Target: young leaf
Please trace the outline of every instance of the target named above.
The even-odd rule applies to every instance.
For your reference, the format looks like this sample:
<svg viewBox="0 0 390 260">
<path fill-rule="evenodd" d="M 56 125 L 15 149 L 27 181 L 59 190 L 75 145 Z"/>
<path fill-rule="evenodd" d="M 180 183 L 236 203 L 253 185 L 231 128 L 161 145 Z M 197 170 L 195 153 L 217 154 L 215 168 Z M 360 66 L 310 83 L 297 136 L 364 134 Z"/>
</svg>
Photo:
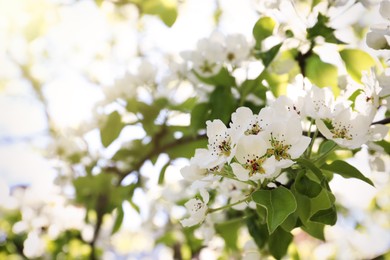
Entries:
<svg viewBox="0 0 390 260">
<path fill-rule="evenodd" d="M 236 107 L 235 100 L 230 87 L 217 86 L 210 96 L 210 101 L 211 111 L 210 118 L 213 119 L 219 119 L 225 123 L 226 125 L 230 120 L 231 114 L 233 113 Z"/>
<path fill-rule="evenodd" d="M 111 234 L 112 235 L 116 233 L 120 228 L 123 222 L 124 216 L 124 211 L 122 206 L 119 206 L 117 209 L 117 214 L 114 224 Z"/>
<path fill-rule="evenodd" d="M 336 207 L 333 205 L 331 208 L 320 210 L 313 215 L 310 219 L 311 221 L 316 222 L 322 223 L 328 225 L 334 225 L 337 221 L 337 216 Z"/>
<path fill-rule="evenodd" d="M 264 101 L 266 100 L 266 94 L 267 88 L 261 83 L 262 75 L 259 75 L 259 77 L 255 79 L 248 79 L 243 82 L 239 88 L 239 89 L 241 96 L 241 101 L 244 101 L 249 94 L 252 93 L 259 98 Z"/>
<path fill-rule="evenodd" d="M 384 140 L 380 140 L 382 141 L 374 142 L 378 145 L 384 148 L 385 152 L 388 154 L 390 154 L 390 143 Z"/>
<path fill-rule="evenodd" d="M 338 91 L 338 70 L 336 66 L 332 64 L 323 62 L 318 55 L 312 54 L 306 61 L 305 71 L 306 75 L 313 83 L 319 87 L 332 87 L 332 91 Z"/>
<path fill-rule="evenodd" d="M 363 181 L 373 186 L 374 186 L 373 182 L 368 178 L 366 177 L 357 169 L 355 167 L 344 161 L 339 160 L 335 160 L 337 161 L 334 161 L 330 164 L 325 164 L 320 168 L 322 168 L 329 171 L 333 171 L 333 172 L 338 174 L 345 178 L 355 178 Z"/>
<path fill-rule="evenodd" d="M 271 63 L 275 57 L 278 53 L 283 43 L 281 43 L 274 46 L 267 51 L 263 52 L 260 53 L 255 55 L 257 57 L 255 58 L 260 58 L 263 62 L 264 67 L 268 67 Z"/>
<path fill-rule="evenodd" d="M 325 241 L 324 229 L 325 225 L 317 222 L 315 222 L 307 221 L 304 226 L 301 227 L 305 232 L 314 237 L 323 241 Z"/>
<path fill-rule="evenodd" d="M 190 124 L 195 133 L 197 130 L 206 128 L 206 121 L 209 117 L 210 109 L 210 104 L 208 103 L 199 103 L 192 109 L 191 113 L 191 117 Z"/>
<path fill-rule="evenodd" d="M 216 232 L 225 240 L 225 245 L 229 248 L 234 250 L 238 249 L 237 245 L 238 235 L 238 231 L 242 224 L 240 221 L 234 221 L 236 222 L 228 221 L 224 223 L 219 223 L 215 225 Z"/>
<path fill-rule="evenodd" d="M 169 163 L 167 163 L 162 167 L 158 180 L 158 184 L 161 185 L 164 183 L 165 174 L 166 170 L 169 166 L 170 165 L 170 161 L 167 162 Z"/>
<path fill-rule="evenodd" d="M 268 229 L 270 234 L 274 232 L 277 227 L 284 222 L 287 217 L 297 209 L 297 203 L 294 196 L 286 187 L 281 186 L 277 188 L 272 190 L 260 190 L 253 193 L 252 198 L 254 201 L 267 210 L 267 221 Z"/>
<path fill-rule="evenodd" d="M 297 161 L 296 162 L 305 168 L 311 170 L 316 176 L 321 183 L 324 178 L 324 177 L 320 169 L 316 166 L 309 160 L 303 158 L 299 158 L 295 160 Z"/>
<path fill-rule="evenodd" d="M 276 22 L 270 17 L 261 17 L 255 24 L 252 32 L 257 44 L 256 45 L 259 50 L 261 46 L 262 45 L 260 45 L 263 40 L 273 34 L 274 26 L 275 28 Z"/>
<path fill-rule="evenodd" d="M 317 37 L 318 36 L 322 36 L 325 40 L 326 42 L 339 44 L 344 42 L 337 39 L 334 34 L 335 29 L 328 26 L 327 24 L 329 21 L 329 17 L 326 16 L 320 13 L 318 13 L 317 19 L 317 23 L 312 27 L 307 29 L 308 37 L 308 39 L 313 39 Z"/>
<path fill-rule="evenodd" d="M 362 50 L 356 49 L 345 49 L 340 51 L 340 53 L 341 57 L 345 64 L 347 71 L 356 82 L 361 83 L 362 71 L 366 71 L 370 69 L 371 67 L 375 65 L 375 61 L 374 60 L 369 54 Z"/>
<path fill-rule="evenodd" d="M 124 124 L 122 123 L 120 114 L 116 111 L 114 111 L 109 115 L 105 124 L 101 129 L 100 132 L 101 136 L 101 140 L 104 147 L 107 147 L 118 137 L 124 126 Z"/>
<path fill-rule="evenodd" d="M 301 194 L 306 196 L 310 198 L 314 198 L 315 197 L 321 192 L 322 188 L 320 184 L 308 178 L 305 174 L 305 172 L 300 172 L 297 177 L 295 181 L 295 187 L 297 191 Z"/>
<path fill-rule="evenodd" d="M 137 0 L 133 0 L 130 2 L 139 2 L 138 7 L 140 8 L 141 12 L 147 14 L 158 15 L 163 22 L 169 27 L 173 25 L 176 20 L 178 14 L 177 9 L 177 1 L 175 0 L 145 0 L 141 1 Z"/>
<path fill-rule="evenodd" d="M 213 76 L 209 77 L 204 77 L 200 75 L 194 71 L 193 72 L 201 81 L 207 84 L 217 86 L 231 87 L 236 85 L 235 79 L 234 77 L 230 75 L 229 71 L 225 68 L 222 68 L 219 72 L 219 73 Z"/>
<path fill-rule="evenodd" d="M 246 224 L 249 232 L 252 237 L 257 245 L 259 249 L 263 248 L 267 242 L 268 241 L 269 233 L 266 224 L 260 224 L 257 218 L 257 216 L 251 216 L 246 220 Z"/>
<path fill-rule="evenodd" d="M 279 227 L 279 228 L 276 229 L 274 233 L 270 235 L 269 240 L 269 249 L 271 254 L 277 259 L 281 259 L 287 252 L 288 247 L 292 241 L 293 239 L 293 235 L 289 232 L 286 231 Z"/>
</svg>

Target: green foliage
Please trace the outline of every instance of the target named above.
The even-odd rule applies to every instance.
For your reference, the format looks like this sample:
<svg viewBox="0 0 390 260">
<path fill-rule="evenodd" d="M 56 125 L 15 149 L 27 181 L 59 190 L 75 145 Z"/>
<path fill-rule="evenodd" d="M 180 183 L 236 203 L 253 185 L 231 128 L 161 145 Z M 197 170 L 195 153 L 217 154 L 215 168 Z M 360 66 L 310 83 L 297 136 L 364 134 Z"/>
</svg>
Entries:
<svg viewBox="0 0 390 260">
<path fill-rule="evenodd" d="M 191 112 L 191 127 L 196 131 L 200 129 L 204 129 L 206 124 L 205 123 L 210 116 L 210 107 L 209 103 L 198 103 L 193 109 Z"/>
<path fill-rule="evenodd" d="M 336 66 L 332 64 L 328 63 L 322 61 L 318 55 L 313 54 L 306 60 L 305 72 L 306 76 L 310 79 L 311 82 L 319 87 L 331 87 L 335 94 L 338 93 L 338 70 Z"/>
<path fill-rule="evenodd" d="M 123 201 L 131 198 L 134 190 L 134 185 L 126 186 L 118 186 L 117 187 L 115 177 L 111 174 L 102 173 L 97 175 L 91 175 L 77 178 L 73 182 L 75 188 L 76 194 L 75 201 L 85 206 L 89 210 L 96 210 L 100 214 L 109 213 L 116 208 L 121 206 Z"/>
<path fill-rule="evenodd" d="M 362 50 L 358 49 L 344 49 L 340 51 L 340 55 L 345 64 L 347 71 L 349 74 L 356 82 L 361 83 L 362 72 L 364 71 L 368 71 L 371 67 L 375 65 L 375 61 L 374 60 L 369 54 Z"/>
<path fill-rule="evenodd" d="M 317 20 L 316 24 L 312 27 L 307 29 L 307 34 L 308 32 L 307 38 L 313 41 L 316 37 L 320 37 L 319 36 L 324 38 L 326 42 L 338 44 L 342 43 L 344 42 L 342 42 L 336 38 L 334 34 L 335 30 L 327 25 L 330 19 L 326 16 L 320 13 L 318 13 Z"/>
<path fill-rule="evenodd" d="M 104 126 L 100 129 L 101 141 L 104 147 L 107 147 L 118 137 L 124 126 L 121 116 L 117 111 L 114 111 L 110 114 L 109 114 Z"/>
<path fill-rule="evenodd" d="M 234 220 L 232 221 L 228 221 L 221 223 L 216 224 L 215 227 L 216 232 L 223 238 L 227 247 L 228 248 L 232 250 L 238 250 L 237 241 L 238 243 L 238 231 L 242 224 L 240 221 Z"/>
<path fill-rule="evenodd" d="M 282 186 L 278 187 L 278 188 L 270 190 L 259 190 L 252 194 L 252 198 L 256 203 L 263 207 L 267 210 L 267 221 L 268 229 L 270 234 L 274 232 L 278 226 L 279 226 L 285 221 L 288 216 L 296 210 L 297 204 L 293 194 L 292 195 L 291 191 Z"/>
<path fill-rule="evenodd" d="M 226 124 L 230 121 L 230 116 L 235 110 L 237 106 L 236 107 L 236 102 L 231 90 L 231 88 L 221 86 L 217 86 L 210 96 L 210 106 L 211 108 L 210 119 L 219 119 Z"/>
<path fill-rule="evenodd" d="M 293 235 L 289 232 L 286 231 L 282 228 L 280 227 L 276 229 L 274 233 L 270 235 L 269 240 L 269 250 L 272 256 L 273 256 L 277 259 L 281 259 L 287 252 L 288 247 L 292 241 L 293 239 Z"/>
<path fill-rule="evenodd" d="M 383 148 L 387 154 L 390 154 L 390 143 L 385 140 L 381 140 L 383 141 L 379 141 L 375 142 L 375 143 Z"/>
<path fill-rule="evenodd" d="M 313 198 L 319 195 L 319 194 L 322 190 L 322 188 L 320 184 L 312 180 L 307 176 L 305 171 L 301 171 L 298 175 L 295 181 L 295 187 L 297 191 L 301 194 L 306 196 L 310 198 Z"/>
<path fill-rule="evenodd" d="M 171 27 L 175 22 L 178 14 L 177 9 L 177 1 L 175 0 L 129 0 L 129 2 L 136 4 L 140 10 L 141 13 L 146 14 L 156 15 L 169 27 Z"/>
<path fill-rule="evenodd" d="M 271 63 L 279 52 L 280 49 L 283 44 L 284 43 L 279 43 L 281 44 L 278 44 L 269 49 L 268 51 L 262 52 L 255 54 L 255 57 L 261 59 L 263 63 L 263 65 L 267 68 Z"/>
<path fill-rule="evenodd" d="M 254 214 L 247 218 L 246 223 L 248 230 L 258 247 L 260 249 L 264 247 L 268 241 L 269 233 L 268 228 L 266 223 L 262 223 L 262 221 L 260 221 L 259 216 L 255 214 Z"/>
<path fill-rule="evenodd" d="M 272 35 L 276 24 L 276 22 L 270 17 L 264 16 L 266 17 L 261 17 L 255 24 L 252 31 L 254 38 L 256 41 L 256 48 L 260 50 L 261 48 L 261 42 L 268 37 Z"/>
<path fill-rule="evenodd" d="M 373 186 L 375 185 L 373 183 L 370 179 L 366 177 L 357 169 L 355 167 L 344 161 L 339 160 L 335 160 L 337 161 L 334 161 L 330 164 L 323 164 L 322 168 L 329 171 L 333 171 L 333 172 L 338 174 L 345 178 L 355 178 L 363 181 Z"/>
<path fill-rule="evenodd" d="M 207 84 L 216 86 L 220 86 L 231 87 L 236 85 L 235 79 L 234 77 L 230 75 L 229 71 L 225 68 L 222 68 L 217 74 L 209 77 L 204 77 L 200 75 L 194 71 L 193 72 L 198 78 L 198 79 Z"/>
</svg>

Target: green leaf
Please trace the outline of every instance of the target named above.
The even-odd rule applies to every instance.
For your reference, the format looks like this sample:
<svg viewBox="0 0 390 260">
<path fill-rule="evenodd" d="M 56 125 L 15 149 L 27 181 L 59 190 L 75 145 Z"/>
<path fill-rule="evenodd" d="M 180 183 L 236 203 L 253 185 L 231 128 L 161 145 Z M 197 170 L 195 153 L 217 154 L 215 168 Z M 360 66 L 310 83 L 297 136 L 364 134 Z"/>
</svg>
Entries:
<svg viewBox="0 0 390 260">
<path fill-rule="evenodd" d="M 267 89 L 261 82 L 262 79 L 261 74 L 258 78 L 254 79 L 248 79 L 243 82 L 239 88 L 241 102 L 243 102 L 249 94 L 253 94 L 259 98 L 264 101 L 266 100 L 266 93 Z"/>
<path fill-rule="evenodd" d="M 334 141 L 330 140 L 326 140 L 322 142 L 321 143 L 319 147 L 318 152 L 319 155 L 326 154 L 329 152 L 335 147 L 336 143 Z"/>
<path fill-rule="evenodd" d="M 234 98 L 230 87 L 217 86 L 210 96 L 210 104 L 211 110 L 210 119 L 219 119 L 226 124 L 230 121 L 231 114 L 235 111 L 236 107 L 236 102 Z"/>
<path fill-rule="evenodd" d="M 358 169 L 348 163 L 344 161 L 339 160 L 335 160 L 337 161 L 334 161 L 330 164 L 325 164 L 320 168 L 322 168 L 329 171 L 333 171 L 333 172 L 338 174 L 345 178 L 355 178 L 363 181 L 373 186 L 374 186 L 373 182 L 368 178 L 363 175 Z"/>
<path fill-rule="evenodd" d="M 297 203 L 294 196 L 286 187 L 281 186 L 277 188 L 272 190 L 260 190 L 253 193 L 252 198 L 254 201 L 267 210 L 267 221 L 268 229 L 270 234 L 274 232 L 277 227 L 284 222 L 289 215 L 295 211 L 297 207 Z"/>
<path fill-rule="evenodd" d="M 246 221 L 246 223 L 249 233 L 252 237 L 257 245 L 259 249 L 263 248 L 266 244 L 268 240 L 269 234 L 268 229 L 266 224 L 260 224 L 256 215 L 253 216 L 249 217 Z"/>
<path fill-rule="evenodd" d="M 385 152 L 388 154 L 390 154 L 390 143 L 384 140 L 380 140 L 382 141 L 374 142 L 378 145 L 384 148 Z"/>
<path fill-rule="evenodd" d="M 328 225 L 334 225 L 337 221 L 337 215 L 336 208 L 337 207 L 333 206 L 330 208 L 326 209 L 317 211 L 310 219 L 312 221 L 317 222 Z"/>
<path fill-rule="evenodd" d="M 316 175 L 317 179 L 321 182 L 325 179 L 324 178 L 323 174 L 320 169 L 316 166 L 309 160 L 303 158 L 299 158 L 295 160 L 297 161 L 296 162 L 305 168 L 310 170 Z"/>
<path fill-rule="evenodd" d="M 220 86 L 231 87 L 236 85 L 235 79 L 234 77 L 230 75 L 229 71 L 225 68 L 222 68 L 219 72 L 219 73 L 213 76 L 209 77 L 204 77 L 200 75 L 194 71 L 193 72 L 201 81 L 207 84 L 216 86 Z"/>
<path fill-rule="evenodd" d="M 321 192 L 322 188 L 320 184 L 310 179 L 305 175 L 305 171 L 301 171 L 298 175 L 295 181 L 295 187 L 297 191 L 301 194 L 306 196 L 310 198 L 314 198 L 315 197 Z"/>
<path fill-rule="evenodd" d="M 170 161 L 167 161 L 169 162 L 165 164 L 162 168 L 160 172 L 159 178 L 158 179 L 158 183 L 159 185 L 163 185 L 165 176 L 166 169 L 170 166 Z"/>
<path fill-rule="evenodd" d="M 256 47 L 261 50 L 261 42 L 266 38 L 272 35 L 273 33 L 274 28 L 276 24 L 275 20 L 270 17 L 261 17 L 255 24 L 252 32 L 254 37 L 256 41 Z"/>
<path fill-rule="evenodd" d="M 124 124 L 122 123 L 120 114 L 116 111 L 113 111 L 108 117 L 106 121 L 104 126 L 100 129 L 101 140 L 104 147 L 107 147 L 118 137 L 124 126 Z"/>
<path fill-rule="evenodd" d="M 305 225 L 300 228 L 310 235 L 314 237 L 323 241 L 325 241 L 324 229 L 325 225 L 317 222 L 312 222 L 308 221 Z"/>
<path fill-rule="evenodd" d="M 140 1 L 138 0 L 134 0 L 130 2 L 134 2 L 137 3 L 138 7 L 141 9 L 141 13 L 156 15 L 158 15 L 163 22 L 169 27 L 173 25 L 176 20 L 178 14 L 177 11 L 177 1 L 175 0 L 144 0 Z"/>
<path fill-rule="evenodd" d="M 199 139 L 194 139 L 191 141 L 187 141 L 176 145 L 166 149 L 165 150 L 164 152 L 168 154 L 170 158 L 170 159 L 181 158 L 189 158 L 193 156 L 194 154 L 195 149 L 205 147 L 207 147 L 207 142 L 208 142 L 206 137 Z M 180 142 L 179 138 L 178 143 Z"/>
<path fill-rule="evenodd" d="M 332 64 L 323 62 L 318 55 L 312 54 L 306 61 L 305 72 L 306 76 L 310 79 L 311 82 L 319 87 L 331 87 L 333 91 L 337 94 L 339 90 L 338 87 L 338 70 L 336 66 Z"/>
<path fill-rule="evenodd" d="M 370 70 L 371 67 L 375 65 L 375 61 L 374 60 L 369 54 L 362 50 L 358 49 L 345 49 L 340 51 L 340 53 L 341 57 L 345 64 L 347 71 L 350 75 L 356 82 L 361 83 L 362 72 Z"/>
<path fill-rule="evenodd" d="M 260 58 L 262 60 L 263 64 L 265 67 L 266 68 L 269 66 L 279 52 L 280 49 L 283 44 L 284 43 L 281 43 L 274 46 L 267 51 L 266 52 L 262 52 L 260 53 L 255 55 L 256 58 Z"/>
<path fill-rule="evenodd" d="M 242 224 L 241 221 L 227 221 L 227 222 L 215 224 L 215 229 L 218 234 L 225 240 L 225 246 L 231 249 L 236 250 L 238 249 L 237 245 L 238 235 L 238 231 Z"/>
<path fill-rule="evenodd" d="M 277 228 L 274 233 L 270 235 L 269 240 L 269 250 L 272 255 L 273 256 L 277 259 L 281 259 L 287 252 L 288 247 L 292 241 L 293 239 L 293 235 L 289 232 L 287 232 L 281 228 Z"/>
<path fill-rule="evenodd" d="M 210 111 L 210 104 L 208 103 L 200 103 L 196 105 L 195 106 L 191 112 L 191 116 L 190 125 L 193 129 L 195 133 L 198 129 L 205 129 L 206 127 L 206 122 L 209 117 Z"/>
<path fill-rule="evenodd" d="M 295 213 L 289 215 L 287 218 L 280 226 L 282 228 L 286 231 L 290 231 L 296 227 L 298 226 L 298 216 L 297 212 L 293 212 Z M 297 211 L 298 209 L 298 201 L 297 203 Z"/>
<path fill-rule="evenodd" d="M 122 206 L 119 206 L 117 209 L 117 214 L 114 224 L 111 234 L 112 235 L 114 234 L 119 230 L 122 225 L 124 217 L 124 211 Z"/>
<path fill-rule="evenodd" d="M 340 44 L 338 43 L 343 43 L 343 42 L 337 39 L 334 34 L 335 29 L 331 28 L 327 24 L 329 21 L 329 17 L 326 16 L 320 13 L 318 13 L 317 20 L 316 24 L 312 27 L 307 29 L 308 37 L 308 39 L 312 40 L 318 36 L 322 36 L 325 40 L 326 42 Z"/>
</svg>

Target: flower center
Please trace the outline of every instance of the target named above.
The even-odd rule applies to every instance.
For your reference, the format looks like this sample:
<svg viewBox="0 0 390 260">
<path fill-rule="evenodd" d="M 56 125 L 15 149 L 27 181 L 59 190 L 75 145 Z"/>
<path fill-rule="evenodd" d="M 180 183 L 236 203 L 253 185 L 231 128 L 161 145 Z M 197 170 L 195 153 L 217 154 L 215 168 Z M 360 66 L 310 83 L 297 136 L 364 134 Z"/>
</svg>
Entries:
<svg viewBox="0 0 390 260">
<path fill-rule="evenodd" d="M 248 128 L 245 132 L 245 135 L 257 135 L 261 130 L 262 132 L 262 128 L 261 128 L 258 123 L 255 123 L 250 126 L 252 128 Z"/>
<path fill-rule="evenodd" d="M 279 161 L 282 159 L 291 159 L 291 157 L 288 151 L 290 149 L 291 145 L 284 144 L 284 141 L 282 141 L 275 139 L 271 134 L 271 144 L 272 148 L 268 148 L 266 153 L 268 157 L 275 156 L 275 158 L 278 162 Z"/>
<path fill-rule="evenodd" d="M 349 132 L 351 125 L 345 125 L 347 126 L 340 124 L 342 123 L 335 123 L 334 128 L 330 130 L 333 135 L 332 137 L 335 138 L 340 138 L 348 140 L 352 140 L 352 136 Z"/>
<path fill-rule="evenodd" d="M 246 164 L 244 164 L 244 168 L 248 170 L 249 170 L 249 176 L 252 176 L 257 173 L 264 174 L 265 174 L 265 171 L 262 165 L 266 158 L 260 158 L 257 156 L 253 159 L 247 159 Z"/>
<path fill-rule="evenodd" d="M 230 61 L 232 61 L 236 58 L 235 57 L 234 53 L 229 52 L 227 55 L 227 59 Z"/>
<path fill-rule="evenodd" d="M 231 148 L 230 139 L 229 141 L 225 140 L 223 140 L 218 146 L 218 147 L 220 151 L 223 155 L 228 156 L 230 155 Z"/>
<path fill-rule="evenodd" d="M 192 212 L 196 213 L 197 212 L 202 208 L 203 208 L 203 202 L 201 202 L 201 201 L 197 199 L 199 202 L 198 202 L 193 205 Z"/>
<path fill-rule="evenodd" d="M 214 63 L 209 63 L 208 59 L 207 61 L 206 59 L 200 67 L 199 67 L 202 72 L 205 73 L 211 73 L 213 72 L 213 68 L 217 65 Z"/>
</svg>

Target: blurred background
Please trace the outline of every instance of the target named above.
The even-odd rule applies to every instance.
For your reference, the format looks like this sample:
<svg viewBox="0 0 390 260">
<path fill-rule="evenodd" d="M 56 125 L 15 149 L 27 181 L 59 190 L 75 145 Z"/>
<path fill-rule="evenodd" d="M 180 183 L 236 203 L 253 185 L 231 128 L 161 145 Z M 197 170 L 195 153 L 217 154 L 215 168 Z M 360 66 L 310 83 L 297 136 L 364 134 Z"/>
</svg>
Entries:
<svg viewBox="0 0 390 260">
<path fill-rule="evenodd" d="M 66 223 L 81 230 L 82 235 L 87 241 L 91 234 L 91 227 L 80 223 L 85 215 L 80 208 L 67 207 L 57 190 L 65 171 L 56 155 L 59 143 L 68 150 L 86 149 L 85 144 L 62 139 L 58 136 L 70 137 L 88 129 L 92 129 L 96 119 L 96 105 L 107 99 L 106 87 L 112 85 L 129 70 L 135 70 L 141 63 L 140 58 L 147 58 L 153 65 L 161 70 L 167 69 L 167 61 L 173 60 L 183 51 L 194 49 L 198 40 L 209 36 L 216 31 L 226 34 L 239 33 L 251 40 L 253 26 L 259 17 L 262 1 L 248 0 L 202 0 L 162 1 L 168 13 L 147 14 L 142 12 L 135 4 L 128 4 L 124 1 L 82 0 L 0 0 L 0 208 L 14 208 L 24 204 L 35 205 L 40 203 L 60 205 L 52 217 L 59 221 L 50 231 L 52 238 L 59 239 L 57 235 Z M 375 182 L 375 188 L 362 182 L 334 177 L 332 189 L 348 214 L 340 218 L 336 225 L 326 230 L 327 243 L 315 241 L 302 235 L 298 236 L 297 247 L 301 255 L 315 255 L 319 259 L 327 259 L 339 251 L 337 259 L 349 259 L 353 256 L 367 258 L 385 254 L 390 249 L 390 198 L 389 161 L 382 158 L 373 158 L 370 165 L 367 152 L 364 148 L 351 162 Z M 170 248 L 153 246 L 154 238 L 146 232 L 140 232 L 145 214 L 140 215 L 128 204 L 125 208 L 125 230 L 106 239 L 106 250 L 103 255 L 105 259 L 169 259 L 173 254 Z M 361 5 L 341 11 L 334 23 L 335 26 L 358 23 L 362 28 L 378 21 L 378 8 L 374 5 L 367 9 Z M 39 225 L 33 222 L 48 221 L 34 217 L 33 213 L 23 212 L 30 215 L 31 223 L 14 222 L 19 224 L 11 227 L 8 221 L 0 221 L 0 259 L 9 259 L 1 252 L 19 249 L 5 249 L 8 230 L 18 234 L 28 229 L 25 225 Z M 40 257 L 46 249 L 40 243 L 36 234 L 30 232 L 24 245 L 25 255 L 30 258 Z M 102 153 L 112 154 L 114 150 L 103 151 L 101 145 L 93 140 L 98 138 L 96 131 L 92 131 L 85 137 L 88 142 L 88 149 L 98 155 Z M 188 162 L 184 160 L 169 168 L 170 173 L 167 182 L 173 184 L 182 178 L 178 170 Z M 146 165 L 143 171 L 151 178 L 158 178 L 158 174 L 152 174 L 164 165 L 164 157 L 155 165 Z M 140 191 L 135 200 L 154 204 L 154 198 Z M 74 191 L 70 185 L 62 185 L 62 193 L 72 198 Z M 83 257 L 83 246 L 68 244 L 77 248 L 71 258 Z M 127 133 L 141 139 L 144 132 L 135 128 Z M 15 195 L 22 186 L 32 188 L 10 199 L 11 190 Z M 188 96 L 195 95 L 192 89 L 186 87 L 182 94 Z M 213 252 L 205 251 L 202 259 L 213 259 Z M 178 219 L 183 215 L 182 210 L 177 209 Z M 183 125 L 187 124 L 189 118 L 184 118 Z M 132 240 L 140 243 L 135 246 Z M 0 218 L 6 216 L 0 212 Z M 345 31 L 346 38 L 350 32 Z"/>
</svg>

